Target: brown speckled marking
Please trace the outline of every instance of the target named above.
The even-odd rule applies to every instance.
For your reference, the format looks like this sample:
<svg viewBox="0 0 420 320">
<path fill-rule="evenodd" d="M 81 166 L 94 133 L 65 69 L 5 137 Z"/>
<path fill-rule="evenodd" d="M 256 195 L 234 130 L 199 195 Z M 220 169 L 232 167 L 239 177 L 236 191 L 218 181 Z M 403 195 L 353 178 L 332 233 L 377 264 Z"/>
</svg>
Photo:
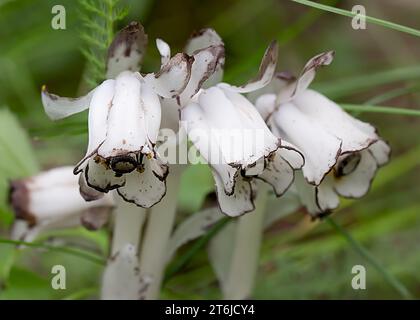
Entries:
<svg viewBox="0 0 420 320">
<path fill-rule="evenodd" d="M 127 26 L 118 32 L 110 46 L 108 50 L 108 60 L 113 57 L 114 57 L 116 49 L 122 45 L 125 45 L 125 49 L 124 54 L 126 57 L 130 56 L 132 50 L 136 50 L 140 55 L 144 54 L 145 49 L 147 45 L 148 39 L 147 35 L 145 34 L 143 26 L 139 22 L 133 21 Z"/>
</svg>

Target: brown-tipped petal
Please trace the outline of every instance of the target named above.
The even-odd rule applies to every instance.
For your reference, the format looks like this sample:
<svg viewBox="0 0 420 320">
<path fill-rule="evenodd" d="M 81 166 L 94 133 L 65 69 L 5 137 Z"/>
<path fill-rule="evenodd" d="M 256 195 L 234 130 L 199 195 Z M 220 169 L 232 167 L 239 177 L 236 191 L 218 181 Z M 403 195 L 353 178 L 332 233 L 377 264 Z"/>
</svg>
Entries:
<svg viewBox="0 0 420 320">
<path fill-rule="evenodd" d="M 220 72 L 217 70 L 221 70 L 221 66 L 224 62 L 224 48 L 221 44 L 217 46 L 212 46 L 196 51 L 193 56 L 194 60 L 191 71 L 191 76 L 189 81 L 186 87 L 180 96 L 180 99 L 179 99 L 181 107 L 185 104 L 189 102 L 192 97 L 202 88 L 204 83 L 212 76 L 212 80 L 218 81 L 222 80 L 220 79 L 216 80 L 215 73 Z M 218 78 L 220 75 L 217 75 Z"/>
<path fill-rule="evenodd" d="M 193 34 L 187 43 L 185 48 L 185 52 L 190 55 L 194 54 L 196 51 L 208 48 L 210 46 L 222 48 L 224 53 L 222 54 L 218 57 L 216 65 L 212 73 L 203 83 L 202 88 L 208 88 L 217 84 L 221 82 L 223 78 L 224 65 L 225 61 L 224 52 L 224 45 L 223 41 L 216 31 L 210 28 L 207 28 Z"/>
<path fill-rule="evenodd" d="M 195 51 L 211 46 L 215 46 L 224 45 L 222 38 L 220 37 L 214 29 L 206 28 L 192 34 L 185 47 L 185 52 L 191 56 Z"/>
<path fill-rule="evenodd" d="M 82 213 L 80 220 L 82 225 L 87 229 L 90 230 L 97 230 L 103 227 L 109 220 L 112 211 L 112 207 L 110 206 L 99 206 L 97 207 L 92 207 Z"/>
<path fill-rule="evenodd" d="M 258 177 L 260 179 L 266 182 L 272 186 L 275 193 L 278 197 L 282 195 L 290 186 L 294 179 L 294 170 L 288 162 L 281 157 L 280 153 L 276 150 L 267 160 L 267 164 L 264 170 Z"/>
<path fill-rule="evenodd" d="M 213 176 L 215 180 L 216 184 L 216 188 L 219 205 L 222 212 L 227 215 L 233 217 L 239 216 L 252 211 L 255 209 L 254 202 L 254 196 L 250 181 L 246 178 L 244 178 L 240 175 L 236 178 L 233 193 L 230 195 L 226 194 L 223 184 L 223 181 L 215 171 L 213 171 Z"/>
<path fill-rule="evenodd" d="M 79 98 L 75 98 L 61 97 L 55 94 L 49 93 L 45 85 L 42 88 L 41 96 L 44 109 L 49 118 L 53 120 L 57 120 L 65 118 L 72 115 L 83 111 L 89 108 L 91 100 L 96 89 L 94 89 L 84 96 Z"/>
<path fill-rule="evenodd" d="M 84 171 L 86 182 L 88 186 L 100 192 L 107 192 L 110 190 L 115 189 L 124 185 L 125 183 L 125 175 L 119 176 L 104 162 L 105 160 L 97 156 L 95 159 L 90 159 Z"/>
<path fill-rule="evenodd" d="M 275 72 L 278 54 L 278 43 L 275 41 L 273 41 L 266 50 L 260 65 L 258 74 L 255 78 L 251 80 L 247 83 L 241 86 L 233 86 L 226 84 L 220 84 L 231 90 L 242 93 L 246 93 L 261 89 L 262 88 L 270 83 L 273 77 Z"/>
<path fill-rule="evenodd" d="M 147 44 L 147 35 L 145 34 L 143 26 L 137 22 L 131 22 L 130 24 L 117 33 L 108 50 L 107 67 L 107 78 L 115 78 L 120 72 L 128 70 L 133 71 L 137 71 L 141 68 L 139 66 L 144 56 Z"/>
<path fill-rule="evenodd" d="M 149 208 L 162 200 L 166 193 L 166 177 L 168 172 L 164 165 L 160 165 L 154 158 L 144 160 L 144 168 L 138 169 L 125 176 L 126 184 L 117 190 L 118 194 L 126 201 L 131 202 L 143 208 Z"/>
<path fill-rule="evenodd" d="M 297 96 L 299 93 L 308 88 L 308 87 L 313 80 L 316 74 L 317 69 L 323 66 L 330 65 L 333 60 L 335 52 L 333 51 L 329 51 L 317 55 L 310 59 L 305 66 L 302 71 L 297 81 L 293 92 L 293 96 Z"/>
<path fill-rule="evenodd" d="M 165 98 L 174 98 L 181 94 L 189 82 L 191 75 L 191 70 L 194 58 L 184 53 L 179 53 L 171 58 L 168 63 L 163 66 L 159 72 L 148 74 L 144 77 L 145 81 L 149 84 L 158 95 Z"/>
<path fill-rule="evenodd" d="M 161 56 L 161 64 L 164 65 L 168 63 L 170 59 L 171 55 L 171 50 L 169 45 L 164 41 L 160 39 L 156 39 L 156 45 L 159 52 Z"/>
</svg>

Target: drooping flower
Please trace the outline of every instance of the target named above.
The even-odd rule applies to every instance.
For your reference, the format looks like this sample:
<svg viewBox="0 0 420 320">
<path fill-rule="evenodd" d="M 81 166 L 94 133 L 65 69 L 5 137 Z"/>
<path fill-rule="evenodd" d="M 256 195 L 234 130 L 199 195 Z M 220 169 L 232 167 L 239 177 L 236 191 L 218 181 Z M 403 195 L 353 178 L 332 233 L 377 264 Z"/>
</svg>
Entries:
<svg viewBox="0 0 420 320">
<path fill-rule="evenodd" d="M 186 54 L 181 53 L 167 59 L 158 72 L 143 75 L 136 71 L 144 53 L 147 37 L 139 23 L 132 23 L 118 33 L 110 47 L 108 55 L 108 75 L 111 79 L 106 80 L 85 96 L 77 99 L 62 98 L 49 93 L 43 88 L 42 99 L 46 113 L 54 120 L 61 119 L 89 108 L 89 143 L 86 155 L 77 165 L 74 170 L 75 174 L 81 173 L 80 184 L 82 196 L 88 201 L 96 199 L 100 194 L 92 195 L 91 188 L 103 193 L 116 188 L 122 198 L 141 207 L 149 208 L 161 200 L 166 192 L 165 180 L 168 173 L 168 165 L 161 160 L 155 146 L 161 122 L 161 105 L 158 97 L 175 98 L 184 90 L 191 76 L 191 66 L 194 59 Z"/>
<path fill-rule="evenodd" d="M 243 86 L 233 86 L 226 83 L 220 83 L 223 73 L 224 55 L 210 69 L 202 67 L 199 59 L 195 59 L 192 70 L 200 70 L 201 77 L 192 77 L 185 90 L 177 101 L 180 108 L 180 117 L 181 123 L 189 138 L 205 160 L 210 164 L 215 181 L 221 211 L 230 216 L 236 216 L 254 210 L 253 200 L 256 193 L 251 184 L 252 178 L 258 178 L 265 181 L 273 186 L 275 193 L 279 196 L 283 194 L 293 181 L 294 171 L 303 165 L 303 157 L 289 144 L 280 140 L 271 133 L 253 105 L 241 94 L 260 89 L 270 82 L 275 70 L 277 55 L 277 45 L 273 42 L 267 50 L 262 61 L 258 76 Z M 191 38 L 186 48 L 187 52 L 194 51 L 194 57 L 204 48 L 211 46 L 216 47 L 224 46 L 221 38 L 212 29 L 207 29 L 200 32 Z M 202 89 L 191 83 L 202 83 Z M 236 141 L 228 142 L 235 135 Z M 186 90 L 192 86 L 195 90 Z M 207 60 L 203 53 L 203 61 Z"/>
<path fill-rule="evenodd" d="M 297 79 L 285 73 L 277 74 L 256 100 L 256 106 L 269 125 L 275 135 L 291 142 L 302 152 L 305 158 L 305 164 L 302 169 L 303 177 L 296 178 L 296 186 L 301 196 L 303 202 L 311 213 L 315 215 L 323 215 L 339 206 L 339 196 L 351 198 L 359 198 L 367 193 L 378 168 L 389 161 L 390 147 L 378 135 L 374 127 L 353 117 L 347 113 L 338 105 L 321 94 L 308 88 L 315 75 L 317 68 L 331 63 L 333 59 L 333 52 L 326 52 L 313 57 L 305 66 L 301 74 Z"/>
<path fill-rule="evenodd" d="M 111 193 L 96 201 L 86 202 L 81 196 L 79 192 L 78 178 L 73 173 L 73 167 L 59 167 L 41 173 L 35 176 L 23 179 L 12 181 L 10 185 L 10 204 L 15 214 L 16 219 L 12 231 L 12 238 L 27 241 L 32 241 L 41 232 L 53 229 L 59 229 L 73 227 L 82 225 L 91 230 L 96 230 L 103 226 L 107 221 L 114 204 Z"/>
</svg>

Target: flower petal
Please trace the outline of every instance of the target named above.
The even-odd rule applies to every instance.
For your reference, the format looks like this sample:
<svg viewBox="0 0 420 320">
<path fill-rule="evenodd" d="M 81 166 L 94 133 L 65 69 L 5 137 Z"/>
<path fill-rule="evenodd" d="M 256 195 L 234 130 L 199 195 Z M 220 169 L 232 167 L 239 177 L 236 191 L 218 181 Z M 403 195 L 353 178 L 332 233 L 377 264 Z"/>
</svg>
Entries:
<svg viewBox="0 0 420 320">
<path fill-rule="evenodd" d="M 164 65 L 168 63 L 170 59 L 171 56 L 171 52 L 170 47 L 166 42 L 161 39 L 157 38 L 159 39 L 156 39 L 156 45 L 161 56 L 161 64 Z"/>
<path fill-rule="evenodd" d="M 210 142 L 218 145 L 225 162 L 240 165 L 246 167 L 253 164 L 262 157 L 266 157 L 273 151 L 277 149 L 279 141 L 270 131 L 254 106 L 244 97 L 238 93 L 217 87 L 213 87 L 202 92 L 198 97 L 199 105 L 203 112 L 202 117 L 211 130 L 212 138 Z"/>
<path fill-rule="evenodd" d="M 89 108 L 90 103 L 96 89 L 94 89 L 84 96 L 79 98 L 75 98 L 59 97 L 58 95 L 52 94 L 48 92 L 46 86 L 43 86 L 41 96 L 44 109 L 49 118 L 53 120 L 57 120 L 65 118 L 72 115 L 83 111 Z"/>
<path fill-rule="evenodd" d="M 92 188 L 87 185 L 86 178 L 84 173 L 80 173 L 79 176 L 79 190 L 80 194 L 85 201 L 94 201 L 99 199 L 103 197 L 104 193 Z"/>
<path fill-rule="evenodd" d="M 196 51 L 211 47 L 217 47 L 223 53 L 219 53 L 216 65 L 212 73 L 208 78 L 203 84 L 203 88 L 208 88 L 217 84 L 221 82 L 223 78 L 223 70 L 225 61 L 224 52 L 224 44 L 220 36 L 213 29 L 207 28 L 208 29 L 203 29 L 196 33 L 192 35 L 187 44 L 184 50 L 188 55 L 193 55 Z M 199 76 L 196 76 L 196 78 L 203 79 Z M 193 70 L 192 76 L 194 76 L 194 72 Z"/>
<path fill-rule="evenodd" d="M 117 176 L 115 172 L 100 158 L 93 159 L 91 158 L 88 162 L 86 167 L 84 171 L 86 182 L 89 187 L 93 188 L 98 191 L 107 193 L 110 190 L 118 188 L 124 185 L 126 176 Z"/>
<path fill-rule="evenodd" d="M 192 34 L 185 47 L 185 53 L 192 55 L 195 51 L 212 46 L 223 45 L 223 41 L 214 29 L 208 28 L 204 28 L 199 31 Z"/>
<path fill-rule="evenodd" d="M 135 170 L 129 174 L 125 175 L 126 179 L 125 185 L 117 190 L 118 194 L 126 201 L 131 202 L 143 208 L 149 208 L 161 201 L 166 192 L 166 182 L 165 180 L 167 172 L 161 166 L 156 159 L 152 159 L 144 161 L 144 171 Z"/>
<path fill-rule="evenodd" d="M 288 162 L 284 160 L 278 152 L 274 152 L 268 159 L 267 164 L 264 170 L 257 178 L 258 178 L 268 183 L 272 186 L 275 193 L 278 197 L 282 195 L 289 187 L 293 181 L 294 177 L 294 171 Z"/>
<path fill-rule="evenodd" d="M 107 133 L 108 123 L 108 116 L 115 90 L 115 80 L 106 80 L 99 86 L 97 88 L 92 98 L 89 110 L 88 124 L 89 132 L 89 141 L 87 151 L 85 157 L 75 166 L 74 173 L 76 174 L 80 172 L 89 158 L 96 152 L 101 144 L 105 141 Z"/>
<path fill-rule="evenodd" d="M 11 204 L 16 214 L 16 218 L 26 220 L 30 225 L 34 225 L 48 221 L 60 221 L 65 220 L 71 216 L 75 216 L 79 217 L 81 212 L 95 206 L 112 206 L 112 199 L 105 197 L 97 201 L 87 202 L 80 196 L 78 188 L 78 178 L 74 175 L 71 167 L 59 167 L 41 173 L 35 176 L 25 179 L 13 181 L 11 184 L 10 197 Z"/>
<path fill-rule="evenodd" d="M 257 98 L 255 102 L 255 106 L 258 111 L 263 119 L 267 121 L 276 108 L 276 96 L 273 92 L 273 94 L 264 94 Z"/>
<path fill-rule="evenodd" d="M 317 123 L 320 125 L 331 134 L 342 140 L 342 153 L 358 151 L 366 148 L 378 139 L 375 133 L 371 134 L 367 134 L 364 130 L 360 130 L 358 126 L 355 125 L 355 121 L 359 121 L 351 116 L 335 103 L 319 93 L 313 90 L 308 89 L 303 92 L 293 100 L 293 104 L 312 121 Z"/>
<path fill-rule="evenodd" d="M 147 83 L 143 83 L 141 87 L 141 105 L 142 111 L 144 115 L 143 121 L 144 121 L 143 125 L 145 129 L 148 140 L 153 144 L 155 144 L 158 136 L 161 123 L 161 104 L 158 96 Z"/>
<path fill-rule="evenodd" d="M 213 164 L 215 168 L 224 179 L 226 181 L 230 181 L 225 187 L 228 193 L 232 191 L 233 181 L 233 176 L 237 170 L 229 166 L 228 171 L 224 165 L 228 162 L 223 157 L 218 140 L 211 137 L 211 129 L 209 121 L 206 119 L 206 115 L 200 105 L 195 103 L 191 103 L 181 110 L 181 123 L 190 140 L 201 155 L 208 163 Z"/>
<path fill-rule="evenodd" d="M 140 76 L 138 74 L 127 71 L 120 74 L 115 81 L 115 92 L 111 107 L 109 111 L 107 122 L 107 134 L 105 142 L 98 148 L 98 155 L 104 158 L 114 157 L 119 155 L 123 155 L 129 152 L 135 152 L 141 150 L 148 142 L 146 128 L 144 125 L 145 117 L 144 111 L 142 107 L 142 101 L 141 90 L 142 88 Z"/>
<path fill-rule="evenodd" d="M 317 55 L 310 59 L 306 64 L 297 80 L 293 91 L 292 96 L 298 96 L 302 92 L 307 89 L 313 80 L 315 76 L 316 72 L 319 67 L 325 66 L 330 64 L 333 60 L 335 53 L 334 51 L 329 51 Z"/>
<path fill-rule="evenodd" d="M 130 24 L 117 33 L 108 50 L 107 67 L 107 72 L 106 76 L 108 79 L 117 77 L 122 71 L 130 70 L 133 71 L 139 71 L 140 67 L 139 66 L 144 56 L 147 44 L 147 36 L 144 32 L 143 26 L 137 22 L 131 22 Z"/>
<path fill-rule="evenodd" d="M 358 198 L 364 196 L 368 191 L 371 185 L 373 179 L 378 168 L 377 162 L 372 154 L 369 149 L 360 152 L 360 161 L 357 166 L 350 174 L 341 176 L 335 178 L 335 183 L 334 187 L 337 193 L 344 197 L 353 198 Z"/>
<path fill-rule="evenodd" d="M 378 165 L 378 166 L 382 166 L 386 164 L 389 160 L 391 152 L 391 148 L 390 147 L 386 142 L 382 140 L 378 140 L 378 141 L 372 144 L 368 149 L 371 153 L 375 159 Z"/>
<path fill-rule="evenodd" d="M 218 200 L 220 207 L 221 211 L 226 215 L 234 217 L 242 215 L 255 209 L 253 198 L 253 193 L 250 181 L 242 176 L 238 175 L 235 180 L 234 192 L 230 195 L 227 195 L 224 188 L 223 181 L 217 173 L 213 170 L 213 176 L 215 180 L 216 184 L 216 188 Z"/>
<path fill-rule="evenodd" d="M 278 53 L 278 45 L 276 41 L 273 41 L 266 50 L 266 51 L 261 62 L 258 74 L 255 78 L 251 80 L 247 83 L 241 86 L 234 86 L 223 83 L 222 85 L 230 90 L 232 90 L 241 93 L 245 93 L 253 91 L 260 89 L 270 83 L 274 75 L 277 61 Z"/>
<path fill-rule="evenodd" d="M 159 71 L 155 73 L 147 74 L 144 78 L 157 94 L 165 98 L 175 98 L 185 89 L 191 76 L 191 69 L 194 59 L 186 54 L 184 53 L 179 53 L 171 58 L 168 63 L 163 66 Z"/>
<path fill-rule="evenodd" d="M 301 172 L 296 172 L 295 176 L 294 185 L 296 188 L 299 198 L 301 202 L 306 208 L 311 215 L 314 216 L 322 212 L 322 210 L 320 209 L 316 200 L 316 187 L 308 183 Z"/>
<path fill-rule="evenodd" d="M 328 214 L 331 210 L 335 209 L 339 206 L 340 202 L 339 198 L 334 189 L 334 178 L 328 175 L 320 185 L 316 187 L 316 201 L 320 209 L 322 214 Z"/>
<path fill-rule="evenodd" d="M 211 77 L 211 81 L 217 81 L 215 78 L 215 73 L 220 69 L 221 61 L 224 60 L 224 48 L 222 44 L 218 46 L 212 46 L 195 51 L 193 55 L 194 61 L 192 65 L 191 73 L 191 77 L 186 87 L 179 97 L 179 103 L 181 107 L 188 103 L 195 94 L 202 88 L 204 83 Z"/>
<path fill-rule="evenodd" d="M 294 105 L 289 102 L 280 106 L 277 112 L 273 113 L 273 121 L 279 131 L 281 137 L 293 144 L 302 152 L 305 158 L 305 164 L 302 169 L 305 177 L 311 184 L 319 185 L 324 177 L 336 163 L 338 157 L 341 153 L 341 140 L 328 132 L 323 128 L 304 114 Z"/>
<path fill-rule="evenodd" d="M 288 142 L 284 140 L 281 140 L 281 146 L 277 152 L 281 155 L 282 158 L 288 162 L 293 169 L 300 169 L 304 166 L 305 162 L 305 160 L 302 152 L 295 146 Z"/>
</svg>

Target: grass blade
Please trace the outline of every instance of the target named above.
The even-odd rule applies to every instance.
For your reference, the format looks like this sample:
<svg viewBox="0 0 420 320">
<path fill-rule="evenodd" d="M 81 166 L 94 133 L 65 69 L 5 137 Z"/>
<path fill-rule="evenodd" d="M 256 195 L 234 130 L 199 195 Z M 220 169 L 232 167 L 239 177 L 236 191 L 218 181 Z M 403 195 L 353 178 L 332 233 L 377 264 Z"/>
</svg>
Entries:
<svg viewBox="0 0 420 320">
<path fill-rule="evenodd" d="M 369 16 L 364 16 L 367 22 L 385 27 L 391 29 L 410 34 L 415 36 L 420 37 L 420 30 L 419 30 L 398 24 L 377 18 Z M 321 4 L 307 0 L 292 0 L 292 1 L 311 7 L 319 9 L 325 11 L 353 18 L 358 14 L 353 12 L 333 7 L 326 5 Z"/>
<path fill-rule="evenodd" d="M 371 113 L 379 113 L 399 115 L 414 116 L 420 116 L 420 110 L 411 109 L 405 108 L 401 108 L 382 106 L 365 105 L 349 104 L 340 104 L 342 108 L 346 110 L 347 111 L 354 111 L 360 113 L 368 112 Z"/>
<path fill-rule="evenodd" d="M 366 249 L 349 234 L 343 227 L 330 217 L 324 219 L 339 233 L 344 237 L 355 251 L 375 268 L 384 278 L 387 283 L 391 286 L 405 299 L 413 299 L 412 295 L 404 285 L 395 277 L 384 268 L 370 253 L 367 249 Z"/>
<path fill-rule="evenodd" d="M 5 239 L 0 239 L 0 244 L 17 245 L 22 245 L 30 247 L 40 248 L 72 255 L 81 258 L 88 260 L 97 264 L 104 265 L 106 260 L 95 254 L 84 251 L 79 249 L 60 246 L 55 246 L 43 243 L 31 242 L 20 241 Z"/>
</svg>

